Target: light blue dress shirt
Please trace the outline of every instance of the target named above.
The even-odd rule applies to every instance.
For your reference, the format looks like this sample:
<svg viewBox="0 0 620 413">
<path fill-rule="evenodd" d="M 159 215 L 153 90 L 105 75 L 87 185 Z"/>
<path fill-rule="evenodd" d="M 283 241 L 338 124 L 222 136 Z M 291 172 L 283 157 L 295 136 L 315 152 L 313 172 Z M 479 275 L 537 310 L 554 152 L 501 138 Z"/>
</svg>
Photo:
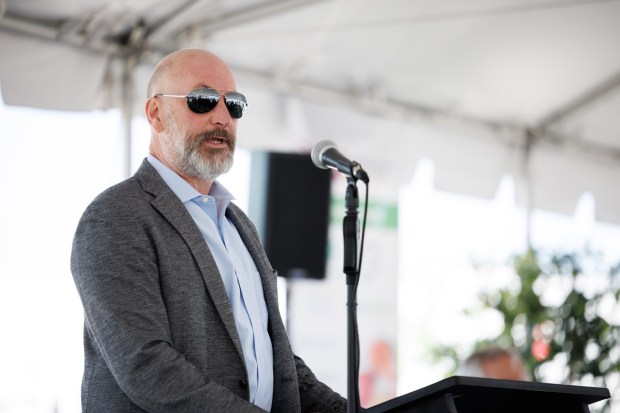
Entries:
<svg viewBox="0 0 620 413">
<path fill-rule="evenodd" d="M 187 182 L 152 155 L 148 155 L 147 159 L 174 193 L 179 197 L 197 225 L 207 244 L 215 260 L 221 275 L 233 313 L 241 342 L 248 378 L 251 402 L 265 410 L 270 411 L 272 403 L 273 389 L 273 349 L 267 329 L 268 323 L 268 315 L 259 273 L 250 254 L 234 226 L 225 215 L 225 211 L 233 197 L 222 185 L 215 180 L 208 195 L 201 194 Z"/>
</svg>

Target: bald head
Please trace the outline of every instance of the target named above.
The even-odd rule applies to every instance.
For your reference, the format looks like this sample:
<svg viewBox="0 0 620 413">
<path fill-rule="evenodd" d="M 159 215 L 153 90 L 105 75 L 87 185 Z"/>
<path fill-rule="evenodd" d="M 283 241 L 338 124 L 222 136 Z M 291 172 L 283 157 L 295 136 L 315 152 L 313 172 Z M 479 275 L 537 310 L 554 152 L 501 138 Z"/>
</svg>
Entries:
<svg viewBox="0 0 620 413">
<path fill-rule="evenodd" d="M 151 129 L 150 153 L 197 189 L 200 193 L 207 194 L 214 179 L 227 171 L 232 165 L 236 136 L 236 129 L 239 116 L 232 116 L 224 98 L 216 100 L 213 107 L 205 111 L 197 111 L 190 107 L 187 95 L 193 91 L 208 89 L 213 89 L 221 95 L 236 91 L 236 85 L 232 72 L 222 60 L 212 53 L 199 49 L 184 49 L 166 56 L 154 69 L 147 88 L 146 113 Z"/>
<path fill-rule="evenodd" d="M 506 349 L 494 346 L 490 346 L 474 353 L 467 358 L 462 364 L 459 369 L 458 374 L 468 376 L 525 381 L 529 381 L 531 378 L 524 361 L 518 353 L 513 349 Z"/>
<path fill-rule="evenodd" d="M 181 93 L 178 91 L 170 91 L 165 88 L 174 86 L 175 80 L 188 75 L 188 72 L 193 73 L 200 73 L 200 76 L 209 76 L 214 73 L 218 77 L 226 76 L 230 77 L 234 86 L 234 79 L 232 74 L 226 63 L 213 53 L 200 49 L 183 49 L 174 52 L 163 58 L 156 66 L 153 71 L 147 87 L 147 97 L 150 97 L 157 93 Z M 220 88 L 215 85 L 208 85 L 216 88 Z M 222 90 L 235 90 L 226 88 Z"/>
</svg>

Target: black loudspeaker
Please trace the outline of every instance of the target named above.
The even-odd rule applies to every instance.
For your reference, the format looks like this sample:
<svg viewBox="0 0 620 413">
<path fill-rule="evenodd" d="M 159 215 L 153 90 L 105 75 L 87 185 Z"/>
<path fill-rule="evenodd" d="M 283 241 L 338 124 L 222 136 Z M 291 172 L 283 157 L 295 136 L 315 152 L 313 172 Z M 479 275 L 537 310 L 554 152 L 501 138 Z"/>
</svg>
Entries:
<svg viewBox="0 0 620 413">
<path fill-rule="evenodd" d="M 312 162 L 309 154 L 266 152 L 253 152 L 251 166 L 249 215 L 257 227 L 267 254 L 273 267 L 280 276 L 291 278 L 306 278 L 321 279 L 325 277 L 331 181 L 331 171 L 317 168 Z"/>
</svg>

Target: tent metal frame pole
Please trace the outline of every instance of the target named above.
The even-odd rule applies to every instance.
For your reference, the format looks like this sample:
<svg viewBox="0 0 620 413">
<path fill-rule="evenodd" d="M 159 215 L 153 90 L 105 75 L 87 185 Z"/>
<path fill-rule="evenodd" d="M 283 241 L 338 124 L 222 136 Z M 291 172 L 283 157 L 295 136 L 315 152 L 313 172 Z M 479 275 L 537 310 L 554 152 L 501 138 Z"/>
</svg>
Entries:
<svg viewBox="0 0 620 413">
<path fill-rule="evenodd" d="M 532 179 L 531 168 L 531 156 L 537 135 L 527 128 L 524 133 L 524 140 L 525 144 L 523 147 L 522 175 L 525 200 L 524 198 L 525 214 L 525 226 L 526 246 L 528 250 L 532 249 L 531 231 L 532 229 L 532 213 L 534 202 L 534 180 Z"/>
<path fill-rule="evenodd" d="M 127 177 L 131 176 L 132 170 L 131 159 L 132 161 L 132 127 L 134 94 L 133 63 L 134 59 L 132 56 L 128 56 L 125 61 L 124 67 L 122 85 L 123 83 L 122 94 L 122 119 L 121 119 L 123 134 L 123 152 L 124 163 L 123 168 L 124 176 Z"/>
</svg>

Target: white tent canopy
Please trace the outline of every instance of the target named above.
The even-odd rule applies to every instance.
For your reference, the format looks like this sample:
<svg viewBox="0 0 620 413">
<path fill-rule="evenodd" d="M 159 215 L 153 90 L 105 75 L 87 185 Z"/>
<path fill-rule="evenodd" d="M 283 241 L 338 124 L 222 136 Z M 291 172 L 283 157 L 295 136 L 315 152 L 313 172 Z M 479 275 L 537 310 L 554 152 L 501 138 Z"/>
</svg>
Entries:
<svg viewBox="0 0 620 413">
<path fill-rule="evenodd" d="M 238 85 L 249 97 L 250 107 L 240 129 L 241 146 L 274 150 L 308 150 L 316 140 L 333 139 L 353 158 L 362 163 L 383 196 L 395 197 L 396 188 L 411 178 L 417 159 L 428 157 L 436 162 L 435 184 L 439 188 L 488 197 L 493 196 L 502 175 L 511 172 L 517 180 L 517 198 L 522 204 L 572 214 L 581 193 L 588 191 L 595 196 L 597 220 L 620 223 L 620 192 L 616 188 L 620 175 L 620 1 L 588 0 L 392 0 L 379 2 L 371 0 L 189 0 L 182 2 L 147 0 L 129 2 L 117 0 L 0 0 L 0 77 L 3 99 L 8 104 L 67 110 L 86 110 L 121 107 L 126 115 L 141 114 L 146 82 L 153 64 L 166 53 L 184 47 L 208 48 L 228 62 L 237 76 Z"/>
</svg>

